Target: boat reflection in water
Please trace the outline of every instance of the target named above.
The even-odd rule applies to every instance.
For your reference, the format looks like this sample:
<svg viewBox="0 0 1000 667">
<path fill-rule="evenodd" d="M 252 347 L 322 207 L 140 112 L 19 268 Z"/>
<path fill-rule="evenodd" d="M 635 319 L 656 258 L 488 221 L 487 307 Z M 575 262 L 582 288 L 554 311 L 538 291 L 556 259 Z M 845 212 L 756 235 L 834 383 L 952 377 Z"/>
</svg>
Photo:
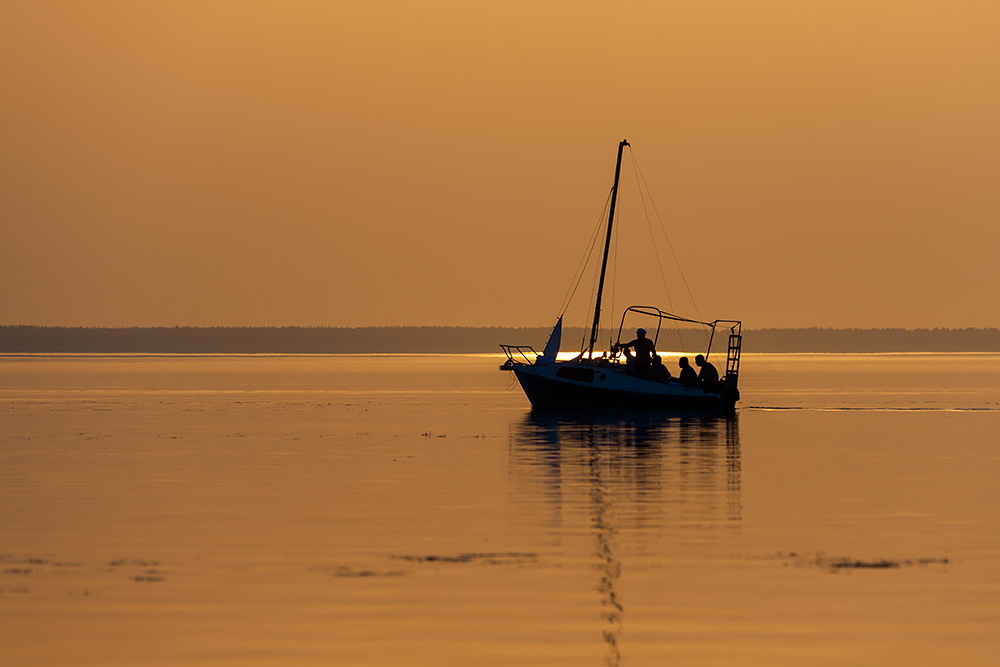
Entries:
<svg viewBox="0 0 1000 667">
<path fill-rule="evenodd" d="M 652 570 L 687 553 L 693 557 L 741 528 L 741 457 L 737 416 L 676 416 L 532 411 L 513 425 L 510 458 L 513 489 L 533 519 L 554 541 L 553 547 L 567 559 L 587 558 L 596 570 L 608 664 L 617 665 L 621 657 L 619 646 L 622 620 L 628 606 L 617 590 L 623 569 Z"/>
</svg>

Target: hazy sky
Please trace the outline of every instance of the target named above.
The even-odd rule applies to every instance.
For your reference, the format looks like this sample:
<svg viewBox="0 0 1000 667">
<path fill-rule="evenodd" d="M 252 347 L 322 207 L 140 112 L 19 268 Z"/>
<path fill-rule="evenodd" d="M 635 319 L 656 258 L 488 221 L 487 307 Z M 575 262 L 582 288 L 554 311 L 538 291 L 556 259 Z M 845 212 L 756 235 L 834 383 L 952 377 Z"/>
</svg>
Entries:
<svg viewBox="0 0 1000 667">
<path fill-rule="evenodd" d="M 607 198 L 618 140 L 629 139 L 703 318 L 741 318 L 747 326 L 1000 326 L 1000 4 L 994 0 L 857 0 L 574 2 L 379 1 L 339 2 L 0 0 L 0 324 L 81 325 L 545 325 L 553 322 Z M 692 313 L 667 247 L 657 242 L 665 262 L 662 280 L 640 200 L 623 187 L 614 310 L 636 301 L 668 306 Z M 585 325 L 590 278 L 579 291 L 568 324 Z"/>
</svg>

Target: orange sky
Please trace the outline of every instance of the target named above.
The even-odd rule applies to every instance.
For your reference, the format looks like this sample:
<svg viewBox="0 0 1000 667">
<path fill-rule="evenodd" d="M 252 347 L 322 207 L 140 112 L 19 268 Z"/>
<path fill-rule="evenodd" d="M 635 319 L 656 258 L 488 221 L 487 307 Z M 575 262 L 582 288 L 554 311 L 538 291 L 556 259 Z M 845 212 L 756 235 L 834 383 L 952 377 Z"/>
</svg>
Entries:
<svg viewBox="0 0 1000 667">
<path fill-rule="evenodd" d="M 1000 2 L 987 1 L 523 2 L 322 2 L 48 0 L 0 4 L 0 324 L 81 325 L 545 325 L 552 322 L 606 199 L 618 140 L 630 140 L 703 317 L 742 318 L 747 326 L 1000 326 L 997 298 L 1000 223 Z M 639 200 L 622 191 L 622 222 L 639 224 L 637 251 L 620 244 L 614 310 L 637 301 L 667 306 Z M 665 273 L 675 309 L 692 315 L 682 284 Z M 573 325 L 588 325 L 585 293 L 574 302 Z"/>
</svg>

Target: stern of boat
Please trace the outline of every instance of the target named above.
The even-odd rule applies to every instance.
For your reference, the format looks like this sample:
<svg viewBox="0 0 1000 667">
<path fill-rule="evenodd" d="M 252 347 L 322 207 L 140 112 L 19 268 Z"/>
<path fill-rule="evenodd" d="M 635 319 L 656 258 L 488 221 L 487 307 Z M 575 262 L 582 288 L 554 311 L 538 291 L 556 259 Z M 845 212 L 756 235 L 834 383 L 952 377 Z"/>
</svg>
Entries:
<svg viewBox="0 0 1000 667">
<path fill-rule="evenodd" d="M 726 370 L 722 385 L 722 397 L 723 405 L 733 409 L 740 398 L 738 386 L 739 371 L 742 341 L 741 328 L 741 322 L 737 322 L 731 327 L 728 344 Z"/>
</svg>

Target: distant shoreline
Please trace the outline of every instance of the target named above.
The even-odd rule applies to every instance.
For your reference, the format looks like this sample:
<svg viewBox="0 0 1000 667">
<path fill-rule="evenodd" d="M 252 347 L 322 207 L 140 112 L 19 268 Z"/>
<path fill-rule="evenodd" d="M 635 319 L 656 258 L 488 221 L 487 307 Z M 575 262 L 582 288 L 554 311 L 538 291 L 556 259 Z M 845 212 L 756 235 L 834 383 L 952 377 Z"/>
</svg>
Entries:
<svg viewBox="0 0 1000 667">
<path fill-rule="evenodd" d="M 499 344 L 531 345 L 539 351 L 549 335 L 549 328 L 457 327 L 147 327 L 113 328 L 14 326 L 0 326 L 0 353 L 289 353 L 317 354 L 354 353 L 471 353 L 500 352 Z M 766 329 L 744 329 L 743 352 L 1000 352 L 1000 328 L 938 329 L 770 328 Z M 566 328 L 563 333 L 563 350 L 578 349 L 585 333 L 582 328 Z M 689 332 L 681 333 L 690 336 L 689 348 L 699 349 L 702 338 Z M 715 350 L 725 345 L 725 332 L 720 332 Z M 611 334 L 605 330 L 600 341 L 607 341 Z M 671 350 L 677 345 L 667 344 L 660 346 Z M 662 336 L 674 335 L 665 331 Z"/>
</svg>

